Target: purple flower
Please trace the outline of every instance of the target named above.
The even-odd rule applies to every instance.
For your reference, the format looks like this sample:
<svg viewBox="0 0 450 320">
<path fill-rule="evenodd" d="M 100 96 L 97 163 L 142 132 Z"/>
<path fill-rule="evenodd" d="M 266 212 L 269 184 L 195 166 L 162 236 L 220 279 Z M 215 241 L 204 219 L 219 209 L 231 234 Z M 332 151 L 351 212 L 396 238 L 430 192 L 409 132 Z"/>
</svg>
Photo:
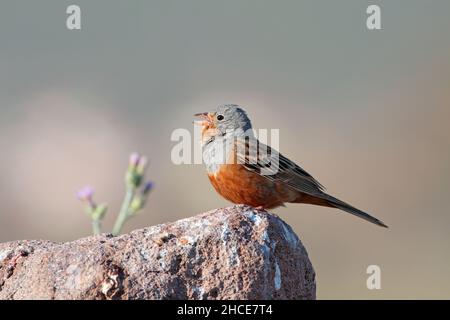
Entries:
<svg viewBox="0 0 450 320">
<path fill-rule="evenodd" d="M 143 192 L 144 195 L 149 193 L 153 188 L 154 187 L 154 183 L 151 181 L 147 181 L 145 185 L 142 192 Z"/>
<path fill-rule="evenodd" d="M 91 200 L 93 200 L 92 199 L 94 192 L 94 188 L 90 186 L 85 186 L 84 188 L 80 189 L 77 193 L 77 198 L 82 201 Z"/>
<path fill-rule="evenodd" d="M 134 152 L 134 153 L 131 154 L 129 158 L 129 165 L 133 167 L 137 167 L 139 164 L 141 158 L 139 154 Z"/>
<path fill-rule="evenodd" d="M 95 204 L 93 200 L 94 190 L 94 188 L 90 186 L 85 186 L 85 187 L 79 190 L 76 195 L 79 200 L 85 202 L 87 202 L 91 207 L 95 207 Z"/>
</svg>

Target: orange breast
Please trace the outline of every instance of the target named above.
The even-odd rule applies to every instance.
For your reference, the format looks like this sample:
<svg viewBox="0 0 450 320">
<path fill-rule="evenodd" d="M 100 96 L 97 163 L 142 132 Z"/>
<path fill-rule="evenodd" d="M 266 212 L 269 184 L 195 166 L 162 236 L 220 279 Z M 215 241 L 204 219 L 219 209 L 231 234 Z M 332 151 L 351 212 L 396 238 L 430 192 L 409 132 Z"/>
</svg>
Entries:
<svg viewBox="0 0 450 320">
<path fill-rule="evenodd" d="M 284 202 L 290 202 L 297 196 L 295 191 L 283 185 L 273 182 L 258 174 L 245 169 L 244 165 L 236 164 L 223 164 L 215 174 L 208 174 L 210 180 L 216 191 L 226 199 L 237 204 L 246 204 L 255 207 L 261 206 L 268 209 L 274 208 L 283 205 Z"/>
</svg>

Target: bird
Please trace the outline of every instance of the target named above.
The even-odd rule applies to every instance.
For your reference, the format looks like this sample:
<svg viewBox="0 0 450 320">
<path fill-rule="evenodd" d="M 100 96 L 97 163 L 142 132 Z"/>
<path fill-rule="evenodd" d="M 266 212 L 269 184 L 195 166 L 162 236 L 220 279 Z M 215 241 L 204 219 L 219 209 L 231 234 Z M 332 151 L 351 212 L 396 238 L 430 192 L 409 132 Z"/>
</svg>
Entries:
<svg viewBox="0 0 450 320">
<path fill-rule="evenodd" d="M 201 126 L 201 136 L 202 156 L 210 182 L 216 191 L 225 199 L 235 204 L 245 204 L 260 210 L 272 209 L 283 206 L 287 203 L 297 203 L 308 204 L 339 209 L 379 226 L 389 228 L 384 222 L 353 206 L 326 193 L 324 186 L 305 170 L 273 148 L 260 142 L 254 134 L 251 122 L 246 112 L 241 106 L 234 104 L 223 104 L 208 112 L 195 113 L 195 122 Z"/>
</svg>

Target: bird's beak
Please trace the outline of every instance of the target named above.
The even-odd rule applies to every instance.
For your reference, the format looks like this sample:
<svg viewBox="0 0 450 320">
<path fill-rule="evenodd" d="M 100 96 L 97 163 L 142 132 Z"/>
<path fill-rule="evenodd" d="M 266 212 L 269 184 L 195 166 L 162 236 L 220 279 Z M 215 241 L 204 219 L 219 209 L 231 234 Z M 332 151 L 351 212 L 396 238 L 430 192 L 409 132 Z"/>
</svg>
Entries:
<svg viewBox="0 0 450 320">
<path fill-rule="evenodd" d="M 204 113 L 200 113 L 194 114 L 194 117 L 198 118 L 201 122 L 202 125 L 213 125 L 213 116 L 211 113 L 205 112 Z"/>
</svg>

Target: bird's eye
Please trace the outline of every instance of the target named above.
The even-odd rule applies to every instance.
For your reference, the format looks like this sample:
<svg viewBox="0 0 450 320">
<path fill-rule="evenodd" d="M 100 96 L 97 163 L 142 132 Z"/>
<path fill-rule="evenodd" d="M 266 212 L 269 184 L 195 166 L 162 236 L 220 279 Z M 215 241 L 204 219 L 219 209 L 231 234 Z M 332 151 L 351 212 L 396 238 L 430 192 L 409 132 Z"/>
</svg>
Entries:
<svg viewBox="0 0 450 320">
<path fill-rule="evenodd" d="M 219 114 L 217 117 L 217 121 L 218 120 L 220 121 L 224 119 L 224 116 Z"/>
</svg>

